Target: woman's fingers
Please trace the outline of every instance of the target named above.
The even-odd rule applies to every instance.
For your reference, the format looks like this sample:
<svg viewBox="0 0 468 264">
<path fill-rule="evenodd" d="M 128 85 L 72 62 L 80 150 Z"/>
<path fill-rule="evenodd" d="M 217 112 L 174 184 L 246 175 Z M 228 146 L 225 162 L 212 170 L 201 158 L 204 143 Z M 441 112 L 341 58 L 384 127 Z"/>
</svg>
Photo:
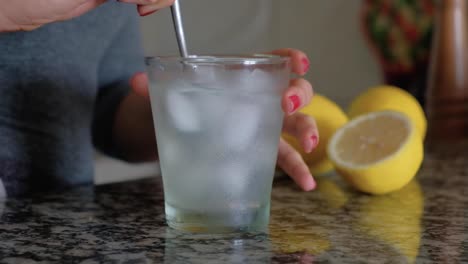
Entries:
<svg viewBox="0 0 468 264">
<path fill-rule="evenodd" d="M 130 79 L 130 84 L 134 92 L 140 96 L 147 98 L 149 98 L 148 82 L 148 78 L 146 73 L 137 73 Z"/>
<path fill-rule="evenodd" d="M 301 113 L 297 113 L 292 116 L 286 117 L 283 124 L 283 131 L 295 137 L 300 144 L 305 153 L 309 153 L 316 148 L 319 142 L 319 133 L 317 125 L 315 119 L 305 114 Z"/>
<path fill-rule="evenodd" d="M 313 95 L 313 89 L 310 83 L 304 79 L 294 79 L 290 81 L 290 85 L 284 94 L 282 100 L 282 109 L 287 115 L 291 115 L 301 108 L 309 104 L 312 99 Z"/>
<path fill-rule="evenodd" d="M 297 74 L 302 76 L 303 75 L 307 73 L 310 67 L 310 61 L 307 55 L 303 52 L 299 50 L 288 48 L 284 48 L 286 49 L 280 49 L 269 52 L 272 54 L 284 57 L 289 57 L 291 60 L 292 71 Z"/>
<path fill-rule="evenodd" d="M 138 11 L 141 16 L 145 16 L 155 12 L 156 11 L 170 6 L 176 1 L 174 0 L 118 0 L 121 2 L 130 3 L 138 5 L 138 8 L 137 6 Z"/>
<path fill-rule="evenodd" d="M 290 145 L 283 139 L 281 137 L 279 145 L 278 160 L 278 165 L 295 181 L 297 185 L 305 191 L 309 191 L 314 189 L 316 187 L 316 183 L 311 174 L 308 168 L 301 155 Z"/>
</svg>

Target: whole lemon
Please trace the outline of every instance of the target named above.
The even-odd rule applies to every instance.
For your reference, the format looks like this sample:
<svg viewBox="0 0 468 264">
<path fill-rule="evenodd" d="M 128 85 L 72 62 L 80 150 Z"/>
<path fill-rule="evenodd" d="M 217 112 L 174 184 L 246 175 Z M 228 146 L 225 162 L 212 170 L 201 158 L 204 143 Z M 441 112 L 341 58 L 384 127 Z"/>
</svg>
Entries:
<svg viewBox="0 0 468 264">
<path fill-rule="evenodd" d="M 305 153 L 297 140 L 291 136 L 283 133 L 283 138 L 295 148 L 300 153 L 310 169 L 311 173 L 317 175 L 324 174 L 333 170 L 333 166 L 329 159 L 328 159 L 326 150 L 328 142 L 336 130 L 348 122 L 348 118 L 342 109 L 335 103 L 326 97 L 320 94 L 316 94 L 308 105 L 301 109 L 300 112 L 315 118 L 319 131 L 320 137 L 318 146 L 310 153 Z"/>
<path fill-rule="evenodd" d="M 353 100 L 348 109 L 348 115 L 350 119 L 352 119 L 360 115 L 372 112 L 384 110 L 392 110 L 401 112 L 407 115 L 414 123 L 420 134 L 422 139 L 425 138 L 427 126 L 427 121 L 423 110 L 416 98 L 406 91 L 398 87 L 386 85 L 382 85 L 380 86 L 376 86 L 369 89 Z"/>
</svg>

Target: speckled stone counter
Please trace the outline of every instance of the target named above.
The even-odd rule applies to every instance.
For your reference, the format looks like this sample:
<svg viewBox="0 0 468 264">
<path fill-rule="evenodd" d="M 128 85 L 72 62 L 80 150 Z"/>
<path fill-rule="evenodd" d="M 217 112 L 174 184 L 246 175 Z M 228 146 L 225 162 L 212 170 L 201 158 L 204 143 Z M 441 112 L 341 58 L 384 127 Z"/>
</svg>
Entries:
<svg viewBox="0 0 468 264">
<path fill-rule="evenodd" d="M 84 187 L 58 194 L 52 194 L 24 199 L 7 200 L 0 204 L 0 263 L 244 263 L 457 263 L 468 262 L 468 144 L 462 143 L 436 149 L 427 154 L 425 161 L 416 179 L 403 189 L 390 195 L 374 197 L 354 192 L 335 175 L 319 178 L 319 189 L 309 193 L 300 192 L 288 179 L 277 180 L 273 187 L 270 234 L 205 235 L 185 234 L 174 231 L 165 226 L 161 183 L 159 178 L 88 188 Z"/>
</svg>

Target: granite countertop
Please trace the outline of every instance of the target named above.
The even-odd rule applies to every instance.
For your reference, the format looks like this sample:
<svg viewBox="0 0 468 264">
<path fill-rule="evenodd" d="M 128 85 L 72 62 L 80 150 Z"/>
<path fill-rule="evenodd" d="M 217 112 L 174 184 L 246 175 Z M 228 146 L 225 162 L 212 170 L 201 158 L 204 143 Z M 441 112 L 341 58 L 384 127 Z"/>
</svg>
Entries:
<svg viewBox="0 0 468 264">
<path fill-rule="evenodd" d="M 468 142 L 430 150 L 416 179 L 400 191 L 384 196 L 370 196 L 353 191 L 335 175 L 318 178 L 319 186 L 317 191 L 306 193 L 299 191 L 289 179 L 277 180 L 273 186 L 270 234 L 205 235 L 185 234 L 167 228 L 164 221 L 163 198 L 160 177 L 150 179 L 95 187 L 84 187 L 57 194 L 51 194 L 24 199 L 12 199 L 0 203 L 0 263 L 228 263 L 414 263 L 455 263 L 468 262 L 468 146 Z"/>
</svg>

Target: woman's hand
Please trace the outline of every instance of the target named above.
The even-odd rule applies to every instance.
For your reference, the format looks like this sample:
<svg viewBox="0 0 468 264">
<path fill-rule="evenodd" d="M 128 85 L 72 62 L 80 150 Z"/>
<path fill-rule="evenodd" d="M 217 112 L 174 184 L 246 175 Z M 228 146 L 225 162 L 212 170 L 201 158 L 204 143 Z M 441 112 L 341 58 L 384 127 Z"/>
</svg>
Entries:
<svg viewBox="0 0 468 264">
<path fill-rule="evenodd" d="M 311 100 L 313 96 L 313 90 L 311 84 L 303 78 L 298 78 L 290 81 L 290 85 L 284 94 L 282 100 L 282 106 L 283 110 L 286 114 L 283 127 L 283 131 L 295 137 L 301 145 L 305 152 L 309 153 L 317 146 L 319 138 L 318 130 L 314 119 L 307 115 L 298 112 L 298 110 L 308 104 Z M 285 140 L 281 139 L 279 145 L 278 164 L 303 190 L 308 191 L 314 189 L 316 185 L 308 167 L 299 153 L 291 146 Z M 277 55 L 291 57 L 292 71 L 299 76 L 306 74 L 309 69 L 310 64 L 307 55 L 300 51 L 292 49 L 280 49 L 270 53 Z"/>
<path fill-rule="evenodd" d="M 291 80 L 289 87 L 283 95 L 282 104 L 283 110 L 286 114 L 283 127 L 283 131 L 297 138 L 305 152 L 310 152 L 317 146 L 319 139 L 319 135 L 314 118 L 298 112 L 298 110 L 309 103 L 313 96 L 313 91 L 310 83 L 301 78 Z M 281 139 L 279 145 L 278 164 L 303 190 L 308 191 L 314 189 L 316 184 L 308 168 L 300 154 L 292 147 L 285 140 Z M 305 74 L 309 68 L 309 61 L 306 55 L 301 51 L 290 49 L 282 49 L 271 52 L 271 53 L 282 56 L 287 56 L 291 58 L 293 72 L 301 76 Z M 145 73 L 139 73 L 134 76 L 131 81 L 133 92 L 139 96 L 146 99 L 147 103 L 139 103 L 140 107 L 145 104 L 149 106 L 148 79 Z M 151 157 L 150 152 L 146 156 Z"/>
<path fill-rule="evenodd" d="M 54 22 L 68 20 L 80 16 L 106 2 L 108 0 L 0 0 L 0 32 L 17 31 L 28 31 L 33 30 L 43 25 Z M 118 0 L 121 2 L 136 4 L 138 12 L 142 16 L 152 13 L 162 8 L 168 7 L 174 3 L 174 0 Z"/>
<path fill-rule="evenodd" d="M 13 1 L 9 0 L 0 0 L 0 31 L 17 31 L 24 30 L 29 31 L 51 22 L 67 20 L 81 15 L 97 7 L 107 0 L 17 0 Z"/>
<path fill-rule="evenodd" d="M 175 1 L 176 0 L 120 0 L 118 1 L 123 2 L 137 4 L 138 6 L 137 8 L 139 13 L 141 16 L 145 16 L 153 13 L 160 9 L 168 7 L 172 5 Z"/>
</svg>

